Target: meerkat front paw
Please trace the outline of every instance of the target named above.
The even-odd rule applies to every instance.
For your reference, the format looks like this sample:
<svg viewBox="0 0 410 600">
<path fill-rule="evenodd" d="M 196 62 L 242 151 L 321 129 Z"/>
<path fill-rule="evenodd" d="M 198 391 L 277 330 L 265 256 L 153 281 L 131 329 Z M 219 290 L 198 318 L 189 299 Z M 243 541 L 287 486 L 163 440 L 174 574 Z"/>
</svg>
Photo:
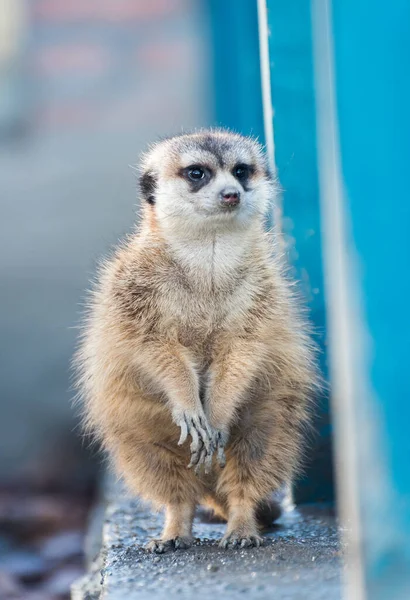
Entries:
<svg viewBox="0 0 410 600">
<path fill-rule="evenodd" d="M 224 468 L 226 464 L 225 447 L 227 440 L 227 435 L 221 431 L 210 427 L 211 435 L 211 449 L 210 453 L 203 445 L 198 452 L 194 454 L 193 453 L 189 467 L 195 465 L 195 472 L 198 473 L 203 465 L 206 475 L 211 471 L 214 453 L 216 452 L 216 458 L 218 463 L 221 468 Z"/>
<path fill-rule="evenodd" d="M 212 457 L 215 450 L 214 436 L 204 413 L 199 410 L 195 413 L 182 410 L 173 410 L 173 420 L 181 429 L 181 434 L 177 445 L 182 445 L 190 434 L 192 441 L 190 446 L 191 458 L 188 468 L 195 466 L 196 473 L 203 463 L 205 466 L 205 471 L 209 472 L 212 461 Z"/>
<path fill-rule="evenodd" d="M 226 464 L 225 447 L 228 438 L 228 434 L 212 427 L 210 427 L 211 433 L 211 440 L 212 444 L 211 448 L 211 452 L 208 452 L 206 448 L 202 446 L 199 451 L 192 456 L 189 467 L 195 465 L 195 472 L 198 473 L 203 465 L 206 475 L 211 471 L 214 453 L 216 453 L 216 458 L 220 468 L 224 468 Z"/>
</svg>

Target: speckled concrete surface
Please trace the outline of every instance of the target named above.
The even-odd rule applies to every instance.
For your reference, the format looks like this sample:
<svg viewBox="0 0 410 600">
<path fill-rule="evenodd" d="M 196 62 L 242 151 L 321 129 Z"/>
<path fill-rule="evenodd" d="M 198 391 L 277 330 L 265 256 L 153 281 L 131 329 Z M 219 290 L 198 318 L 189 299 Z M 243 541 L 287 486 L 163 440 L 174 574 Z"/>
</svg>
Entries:
<svg viewBox="0 0 410 600">
<path fill-rule="evenodd" d="M 73 591 L 73 600 L 130 600 L 182 598 L 236 598 L 244 593 L 253 599 L 298 600 L 336 600 L 341 598 L 341 575 L 342 563 L 338 529 L 334 518 L 326 507 L 305 507 L 285 514 L 265 536 L 265 545 L 258 549 L 221 550 L 216 542 L 223 534 L 224 524 L 206 523 L 200 515 L 195 519 L 194 533 L 199 539 L 192 548 L 162 555 L 147 554 L 143 546 L 148 539 L 159 535 L 163 519 L 162 515 L 155 515 L 137 501 L 120 494 L 119 498 L 108 504 L 103 529 L 103 547 L 98 557 L 92 564 L 89 575 L 75 585 Z"/>
</svg>

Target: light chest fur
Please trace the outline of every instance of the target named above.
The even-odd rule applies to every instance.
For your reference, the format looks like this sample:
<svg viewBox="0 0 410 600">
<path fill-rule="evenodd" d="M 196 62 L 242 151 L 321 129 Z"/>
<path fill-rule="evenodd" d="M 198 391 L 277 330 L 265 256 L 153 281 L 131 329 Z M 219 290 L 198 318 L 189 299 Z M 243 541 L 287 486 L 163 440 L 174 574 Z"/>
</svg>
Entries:
<svg viewBox="0 0 410 600">
<path fill-rule="evenodd" d="M 140 264 L 135 275 L 135 294 L 141 284 L 147 286 L 148 291 L 155 300 L 151 303 L 151 310 L 147 310 L 148 301 L 144 307 L 145 325 L 151 320 L 153 325 L 167 339 L 177 339 L 182 345 L 195 350 L 200 358 L 202 353 L 207 353 L 208 360 L 211 346 L 226 332 L 231 336 L 240 335 L 247 322 L 248 315 L 260 298 L 273 285 L 269 278 L 269 257 L 264 255 L 264 249 L 243 232 L 229 232 L 211 237 L 180 241 L 175 239 L 168 248 L 163 244 L 153 266 L 147 281 Z M 156 254 L 158 246 L 154 241 L 142 240 L 140 252 L 145 255 Z M 132 293 L 132 282 L 127 288 L 127 294 Z"/>
</svg>

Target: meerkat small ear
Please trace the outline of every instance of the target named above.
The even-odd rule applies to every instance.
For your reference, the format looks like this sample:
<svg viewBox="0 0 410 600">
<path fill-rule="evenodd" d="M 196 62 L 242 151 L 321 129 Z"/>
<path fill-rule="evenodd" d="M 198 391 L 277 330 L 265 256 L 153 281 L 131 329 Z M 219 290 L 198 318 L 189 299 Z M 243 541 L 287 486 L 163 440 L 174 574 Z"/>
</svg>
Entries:
<svg viewBox="0 0 410 600">
<path fill-rule="evenodd" d="M 146 171 L 140 178 L 140 187 L 142 196 L 145 201 L 152 205 L 156 204 L 155 203 L 156 178 L 152 172 Z"/>
</svg>

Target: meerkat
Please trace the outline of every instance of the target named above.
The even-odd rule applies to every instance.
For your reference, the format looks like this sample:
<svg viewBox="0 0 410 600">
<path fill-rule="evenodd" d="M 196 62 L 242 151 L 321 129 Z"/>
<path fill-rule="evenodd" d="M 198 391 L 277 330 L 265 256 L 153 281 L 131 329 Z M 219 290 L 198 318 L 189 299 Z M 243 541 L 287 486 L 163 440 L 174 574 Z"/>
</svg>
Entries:
<svg viewBox="0 0 410 600">
<path fill-rule="evenodd" d="M 300 462 L 305 427 L 309 423 L 310 405 L 318 382 L 314 348 L 298 301 L 263 224 L 276 190 L 261 146 L 253 139 L 222 130 L 207 130 L 168 138 L 155 144 L 142 159 L 140 186 L 142 200 L 140 221 L 137 229 L 102 266 L 90 300 L 76 361 L 80 390 L 85 403 L 86 423 L 108 452 L 116 468 L 133 492 L 165 511 L 165 525 L 161 538 L 149 541 L 148 550 L 158 553 L 191 546 L 193 517 L 197 504 L 206 505 L 228 521 L 221 547 L 250 547 L 262 544 L 261 523 L 274 517 L 276 510 L 268 501 L 271 493 L 292 481 Z"/>
</svg>

